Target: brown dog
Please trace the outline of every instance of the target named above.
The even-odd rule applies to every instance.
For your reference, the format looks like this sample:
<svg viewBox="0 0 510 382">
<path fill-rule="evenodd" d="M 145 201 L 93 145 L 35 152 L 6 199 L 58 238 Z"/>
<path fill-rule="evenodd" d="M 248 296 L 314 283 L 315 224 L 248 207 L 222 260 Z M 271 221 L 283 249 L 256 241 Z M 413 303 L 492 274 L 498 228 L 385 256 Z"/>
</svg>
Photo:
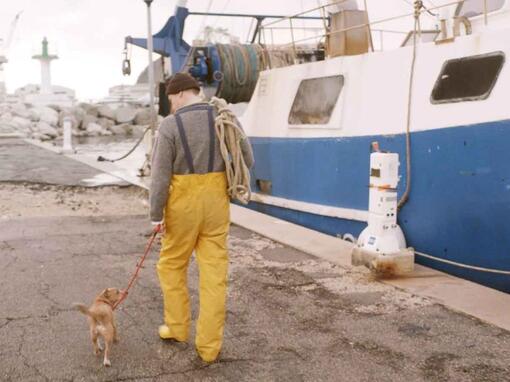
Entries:
<svg viewBox="0 0 510 382">
<path fill-rule="evenodd" d="M 114 319 L 113 310 L 114 305 L 122 296 L 123 292 L 115 288 L 107 288 L 98 295 L 90 307 L 80 304 L 73 304 L 77 309 L 88 317 L 91 339 L 93 344 L 94 354 L 98 356 L 103 349 L 98 341 L 99 336 L 103 338 L 104 344 L 104 366 L 111 366 L 109 355 L 112 342 L 118 342 L 116 323 Z"/>
</svg>

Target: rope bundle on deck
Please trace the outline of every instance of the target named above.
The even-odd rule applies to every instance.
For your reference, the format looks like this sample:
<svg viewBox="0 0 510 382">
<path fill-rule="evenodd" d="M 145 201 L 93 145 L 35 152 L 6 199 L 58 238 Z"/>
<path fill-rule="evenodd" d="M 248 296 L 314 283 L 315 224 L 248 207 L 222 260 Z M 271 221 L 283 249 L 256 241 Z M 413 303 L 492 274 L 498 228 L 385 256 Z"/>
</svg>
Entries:
<svg viewBox="0 0 510 382">
<path fill-rule="evenodd" d="M 226 101 L 217 97 L 213 97 L 209 103 L 217 109 L 217 116 L 215 120 L 215 130 L 220 143 L 220 149 L 222 157 L 225 163 L 228 186 L 228 194 L 231 199 L 236 200 L 243 204 L 248 204 L 251 198 L 250 179 L 250 173 L 243 156 L 241 146 L 241 141 L 246 138 L 245 134 L 239 125 L 235 116 L 229 108 Z"/>
<path fill-rule="evenodd" d="M 224 75 L 217 93 L 218 97 L 226 99 L 231 103 L 248 102 L 252 95 L 256 85 L 260 71 L 270 68 L 292 65 L 294 61 L 294 57 L 290 54 L 288 50 L 268 50 L 258 44 L 216 44 L 216 48 L 221 62 L 221 70 Z"/>
<path fill-rule="evenodd" d="M 217 44 L 216 47 L 221 63 L 221 69 L 223 76 L 217 95 L 219 97 L 228 99 L 232 103 L 245 102 L 249 100 L 257 82 L 259 69 L 259 63 L 256 55 L 253 54 L 254 49 L 252 45 L 228 44 Z"/>
</svg>

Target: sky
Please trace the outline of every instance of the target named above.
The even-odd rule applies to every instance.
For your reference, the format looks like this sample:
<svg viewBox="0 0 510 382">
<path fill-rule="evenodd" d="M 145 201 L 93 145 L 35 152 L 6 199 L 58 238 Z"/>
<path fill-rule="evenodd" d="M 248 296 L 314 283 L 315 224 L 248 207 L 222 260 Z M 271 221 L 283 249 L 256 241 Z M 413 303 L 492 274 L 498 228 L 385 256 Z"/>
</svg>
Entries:
<svg viewBox="0 0 510 382">
<path fill-rule="evenodd" d="M 121 71 L 122 52 L 125 36 L 146 37 L 146 4 L 140 0 L 0 0 L 0 38 L 6 38 L 12 20 L 19 11 L 23 11 L 17 26 L 8 56 L 9 62 L 5 68 L 5 81 L 9 92 L 29 83 L 40 83 L 40 64 L 30 57 L 40 51 L 43 37 L 48 37 L 51 52 L 58 53 L 59 59 L 52 62 L 52 83 L 74 89 L 80 100 L 98 99 L 107 95 L 109 88 L 115 85 L 135 83 L 138 75 L 148 63 L 147 51 L 136 47 L 132 49 L 132 75 L 125 77 Z M 206 11 L 209 7 L 211 12 L 277 14 L 288 15 L 316 7 L 319 0 L 189 0 L 187 6 L 194 11 Z M 250 25 L 250 19 L 240 19 L 208 17 L 204 22 L 202 17 L 194 16 L 187 19 L 185 37 L 189 42 L 196 36 L 202 25 L 211 25 L 224 27 L 244 41 Z M 408 12 L 411 8 L 406 0 L 367 0 L 372 20 Z M 154 0 L 152 5 L 153 35 L 162 27 L 175 8 L 176 0 Z M 393 28 L 408 29 L 407 23 L 387 26 Z"/>
</svg>

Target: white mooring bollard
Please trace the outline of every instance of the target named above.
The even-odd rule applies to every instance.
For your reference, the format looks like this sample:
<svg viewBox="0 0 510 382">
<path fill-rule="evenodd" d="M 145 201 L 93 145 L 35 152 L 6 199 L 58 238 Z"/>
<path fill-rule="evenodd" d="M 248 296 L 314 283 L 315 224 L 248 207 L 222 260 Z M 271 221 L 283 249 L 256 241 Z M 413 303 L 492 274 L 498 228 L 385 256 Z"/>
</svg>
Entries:
<svg viewBox="0 0 510 382">
<path fill-rule="evenodd" d="M 71 154 L 75 153 L 75 151 L 72 146 L 72 122 L 70 118 L 64 118 L 63 123 L 63 144 L 61 152 L 63 154 Z"/>
<path fill-rule="evenodd" d="M 398 199 L 396 190 L 399 180 L 398 170 L 399 166 L 399 154 L 393 153 L 373 152 L 370 158 L 370 180 L 369 203 L 369 214 L 368 225 L 358 238 L 357 245 L 352 251 L 352 265 L 364 265 L 376 272 L 384 274 L 400 274 L 414 271 L 414 249 L 406 247 L 406 241 L 403 233 L 397 222 L 397 207 Z"/>
</svg>

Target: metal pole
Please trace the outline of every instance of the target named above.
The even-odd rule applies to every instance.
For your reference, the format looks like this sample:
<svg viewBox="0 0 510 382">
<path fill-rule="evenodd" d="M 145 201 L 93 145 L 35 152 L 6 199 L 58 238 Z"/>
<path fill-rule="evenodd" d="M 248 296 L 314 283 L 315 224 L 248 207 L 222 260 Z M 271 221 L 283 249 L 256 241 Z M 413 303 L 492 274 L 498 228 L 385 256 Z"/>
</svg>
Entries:
<svg viewBox="0 0 510 382">
<path fill-rule="evenodd" d="M 147 6 L 147 36 L 148 58 L 148 82 L 150 101 L 150 135 L 148 145 L 148 149 L 146 153 L 146 165 L 142 171 L 142 175 L 146 176 L 150 175 L 150 162 L 153 150 L 157 123 L 155 109 L 155 95 L 154 93 L 155 89 L 154 78 L 153 55 L 152 21 L 151 20 L 151 4 L 153 0 L 144 0 Z"/>
<path fill-rule="evenodd" d="M 367 3 L 367 0 L 364 0 L 364 5 L 366 16 L 367 28 L 369 36 L 369 41 L 372 52 L 374 52 L 374 46 L 373 44 L 372 33 L 369 18 Z"/>
<path fill-rule="evenodd" d="M 293 55 L 294 56 L 293 59 L 294 65 L 296 62 L 296 56 L 297 56 L 296 52 L 296 48 L 294 34 L 293 26 L 292 22 L 292 18 L 289 18 L 290 28 L 291 35 L 292 39 Z"/>
<path fill-rule="evenodd" d="M 318 5 L 320 8 L 320 12 L 323 23 L 324 36 L 328 33 L 328 26 L 325 8 L 321 4 L 320 0 L 317 0 Z M 325 51 L 325 55 L 328 56 L 329 54 L 329 40 L 326 36 L 324 47 Z"/>
<path fill-rule="evenodd" d="M 487 25 L 488 25 L 488 15 L 487 17 L 488 9 L 487 0 L 484 0 L 484 24 Z"/>
</svg>

